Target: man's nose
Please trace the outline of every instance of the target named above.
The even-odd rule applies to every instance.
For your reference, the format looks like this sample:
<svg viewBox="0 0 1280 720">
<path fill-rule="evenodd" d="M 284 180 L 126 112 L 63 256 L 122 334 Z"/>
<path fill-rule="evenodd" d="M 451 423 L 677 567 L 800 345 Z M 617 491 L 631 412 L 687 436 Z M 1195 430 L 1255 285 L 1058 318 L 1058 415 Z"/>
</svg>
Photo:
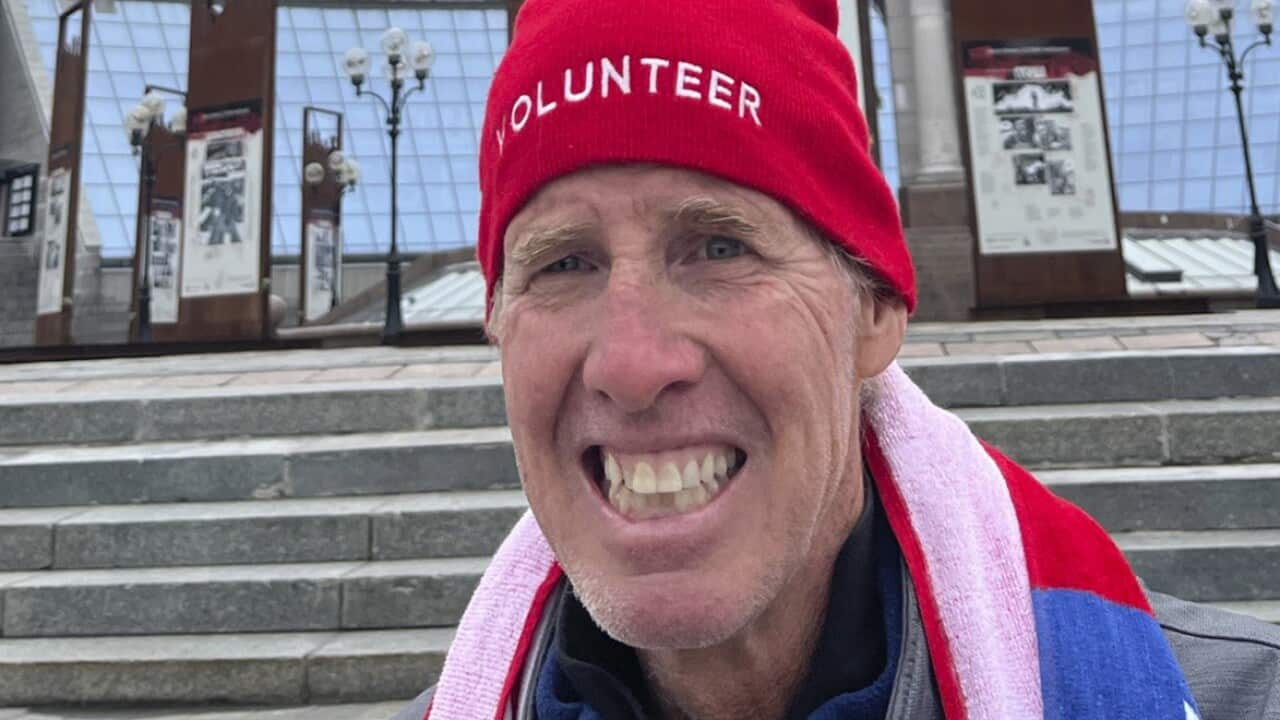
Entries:
<svg viewBox="0 0 1280 720">
<path fill-rule="evenodd" d="M 586 388 L 605 397 L 625 413 L 639 413 L 654 407 L 664 391 L 677 391 L 696 382 L 702 377 L 706 363 L 706 349 L 676 327 L 680 311 L 678 298 L 673 298 L 670 289 L 644 283 L 611 282 L 604 299 L 605 309 L 596 326 L 583 372 Z"/>
</svg>

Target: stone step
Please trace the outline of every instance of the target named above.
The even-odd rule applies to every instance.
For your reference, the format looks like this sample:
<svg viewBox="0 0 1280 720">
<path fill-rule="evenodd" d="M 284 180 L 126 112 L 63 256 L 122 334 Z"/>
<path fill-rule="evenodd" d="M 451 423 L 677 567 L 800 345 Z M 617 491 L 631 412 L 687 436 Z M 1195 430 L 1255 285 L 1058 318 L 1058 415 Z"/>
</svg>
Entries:
<svg viewBox="0 0 1280 720">
<path fill-rule="evenodd" d="M 181 388 L 169 384 L 170 376 L 156 375 L 150 378 L 122 377 L 114 390 L 109 379 L 96 380 L 83 391 L 65 381 L 50 381 L 59 392 L 0 394 L 0 445 L 114 443 L 271 436 L 408 431 L 437 428 L 494 426 L 505 423 L 505 406 L 498 377 L 448 379 L 439 377 L 380 379 L 344 382 Z M 1280 385 L 1280 348 L 1216 348 L 1209 350 L 1036 355 L 983 358 L 947 357 L 902 360 L 903 367 L 939 405 L 950 407 L 986 407 L 1272 396 Z M 114 374 L 127 373 L 128 366 L 115 366 Z M 57 375 L 47 370 L 41 377 Z"/>
<path fill-rule="evenodd" d="M 519 490 L 500 490 L 206 503 L 182 503 L 0 510 L 0 571 L 379 560 L 490 555 L 528 505 Z M 1280 527 L 1280 465 L 1276 464 L 1043 470 L 1036 475 L 1058 494 L 1082 507 L 1110 531 L 1159 530 L 1263 529 Z"/>
<path fill-rule="evenodd" d="M 967 422 L 975 433 L 1023 465 L 1033 468 L 1056 467 L 1098 467 L 1280 462 L 1280 397 L 1267 398 L 1118 403 L 963 409 L 956 414 Z"/>
<path fill-rule="evenodd" d="M 44 446 L 0 449 L 0 507 L 25 507 L 317 497 L 511 488 L 519 486 L 507 428 L 480 428 L 476 429 L 142 444 L 100 447 Z"/>
<path fill-rule="evenodd" d="M 1265 530 L 1185 531 L 1150 531 L 1116 534 L 1115 539 L 1128 558 L 1135 572 L 1152 589 L 1192 601 L 1212 602 L 1229 601 L 1270 601 L 1280 598 L 1280 529 Z"/>
<path fill-rule="evenodd" d="M 484 345 L 413 347 L 371 345 L 340 348 L 240 351 L 104 358 L 90 360 L 33 362 L 0 366 L 0 382 L 55 381 L 65 383 L 90 383 L 121 378 L 158 378 L 189 377 L 208 373 L 265 375 L 307 379 L 339 369 L 347 376 L 352 369 L 363 370 L 362 377 L 375 373 L 385 378 L 408 366 L 415 368 L 415 376 L 425 365 L 454 371 L 465 365 L 479 366 L 498 360 L 497 347 Z M 456 375 L 448 373 L 430 372 L 431 376 Z"/>
<path fill-rule="evenodd" d="M 462 558 L 394 561 L 95 570 L 41 571 L 0 575 L 4 636 L 14 637 L 298 631 L 448 626 L 457 620 L 488 559 Z M 1152 589 L 1196 601 L 1254 601 L 1280 598 L 1280 530 L 1148 531 L 1116 534 L 1116 541 Z"/>
<path fill-rule="evenodd" d="M 232 441 L 154 443 L 109 447 L 38 446 L 0 449 L 0 508 L 144 502 L 223 501 L 278 497 L 314 497 L 517 487 L 518 481 L 506 427 L 407 433 L 375 433 L 341 436 L 239 439 Z M 992 407 L 958 411 L 979 435 L 1024 464 L 1036 468 L 1084 466 L 1223 464 L 1227 462 L 1280 462 L 1280 397 L 1243 400 L 1136 402 L 1123 404 Z"/>
<path fill-rule="evenodd" d="M 8 582 L 0 581 L 3 613 L 0 634 L 6 637 L 35 637 L 152 634 L 286 632 L 407 627 L 446 627 L 456 624 L 488 561 L 488 557 L 392 561 L 129 569 L 41 571 L 24 576 L 11 574 Z"/>
<path fill-rule="evenodd" d="M 154 385 L 107 392 L 79 393 L 72 389 L 57 393 L 0 395 L 0 445 L 94 444 L 428 430 L 438 428 L 473 428 L 506 424 L 505 405 L 500 384 L 494 381 L 432 379 L 310 385 L 306 384 L 256 387 L 168 388 L 157 377 Z"/>
<path fill-rule="evenodd" d="M 0 705 L 91 704 L 172 705 L 346 703 L 396 699 L 368 719 L 386 718 L 398 710 L 403 701 L 436 681 L 453 634 L 452 628 L 302 633 L 0 639 Z M 1218 607 L 1272 622 L 1280 622 L 1280 601 L 1214 603 Z M 356 720 L 367 716 L 332 714 L 338 708 L 328 707 L 295 717 Z M 100 717 L 91 711 L 77 709 L 75 718 Z M 281 708 L 264 717 L 294 718 Z M 176 709 L 163 718 L 192 717 Z M 101 713 L 103 718 L 121 718 L 118 711 Z"/>
<path fill-rule="evenodd" d="M 479 429 L 140 444 L 100 447 L 43 446 L 0 449 L 0 507 L 42 507 L 68 505 L 234 500 L 281 497 L 317 497 L 517 487 L 518 481 L 507 428 Z M 1093 467 L 1280 462 L 1280 398 L 964 409 L 957 412 L 979 435 L 1028 467 Z"/>
<path fill-rule="evenodd" d="M 1231 397 L 1266 397 L 1276 395 L 1280 384 L 1280 348 L 1241 347 L 1188 350 L 1021 355 L 992 358 L 951 357 L 901 360 L 901 365 L 938 405 L 952 407 L 1014 406 L 1156 400 L 1198 400 Z"/>
<path fill-rule="evenodd" d="M 211 503 L 176 503 L 90 507 L 0 510 L 0 571 L 275 563 L 290 563 L 478 556 L 491 555 L 527 506 L 522 491 L 504 490 Z"/>
<path fill-rule="evenodd" d="M 1248 529 L 1280 528 L 1280 464 L 1196 466 L 1062 470 L 1042 470 L 1035 475 L 1057 494 L 1079 505 L 1109 531 Z"/>
<path fill-rule="evenodd" d="M 436 681 L 453 636 L 453 629 L 399 629 L 382 631 L 70 638 L 44 639 L 0 639 L 0 707 L 16 705 L 75 704 L 176 704 L 209 706 L 224 703 L 274 705 L 357 702 L 410 698 Z M 338 715 L 318 714 L 309 717 L 338 719 Z"/>
</svg>

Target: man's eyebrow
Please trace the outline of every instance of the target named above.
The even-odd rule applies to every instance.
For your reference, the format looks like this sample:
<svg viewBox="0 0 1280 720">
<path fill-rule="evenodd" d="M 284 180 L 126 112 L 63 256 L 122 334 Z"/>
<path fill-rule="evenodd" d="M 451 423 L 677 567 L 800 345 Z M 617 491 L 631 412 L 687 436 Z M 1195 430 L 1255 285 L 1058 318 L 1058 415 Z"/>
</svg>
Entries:
<svg viewBox="0 0 1280 720">
<path fill-rule="evenodd" d="M 567 222 L 538 228 L 523 234 L 516 240 L 510 253 L 512 262 L 521 265 L 532 265 L 563 247 L 582 243 L 594 230 L 594 223 L 579 221 Z"/>
<path fill-rule="evenodd" d="M 738 208 L 710 197 L 701 196 L 689 198 L 681 202 L 669 214 L 669 220 L 673 224 L 711 232 L 725 232 L 751 238 L 761 234 L 761 227 L 750 219 Z"/>
</svg>

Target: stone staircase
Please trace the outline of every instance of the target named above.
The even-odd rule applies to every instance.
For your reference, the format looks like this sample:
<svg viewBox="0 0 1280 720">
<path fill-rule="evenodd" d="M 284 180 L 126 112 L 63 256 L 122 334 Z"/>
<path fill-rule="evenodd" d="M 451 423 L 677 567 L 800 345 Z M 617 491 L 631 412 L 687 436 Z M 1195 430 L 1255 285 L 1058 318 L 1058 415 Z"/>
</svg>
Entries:
<svg viewBox="0 0 1280 720">
<path fill-rule="evenodd" d="M 448 373 L 349 373 L 350 381 L 178 387 L 166 384 L 159 364 L 110 362 L 96 366 L 125 377 L 114 391 L 105 379 L 89 394 L 68 391 L 0 396 L 0 706 L 51 704 L 289 704 L 357 702 L 411 697 L 435 679 L 464 605 L 494 549 L 523 510 L 497 376 L 448 379 Z M 1280 622 L 1280 348 L 1215 348 L 1204 350 L 903 360 L 904 366 L 937 402 L 956 409 L 982 436 L 1024 463 L 1056 491 L 1088 509 L 1114 536 L 1150 587 Z M 209 356 L 206 373 L 235 372 L 230 356 Z M 315 363 L 393 361 L 332 353 Z M 423 351 L 417 363 L 456 361 L 447 351 Z M 203 366 L 188 358 L 181 372 Z"/>
</svg>

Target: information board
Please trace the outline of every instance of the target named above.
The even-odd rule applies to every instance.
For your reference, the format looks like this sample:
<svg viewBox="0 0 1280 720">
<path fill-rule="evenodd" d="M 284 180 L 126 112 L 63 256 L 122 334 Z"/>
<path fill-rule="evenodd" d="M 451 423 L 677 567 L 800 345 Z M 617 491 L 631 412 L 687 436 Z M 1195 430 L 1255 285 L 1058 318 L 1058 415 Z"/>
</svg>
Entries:
<svg viewBox="0 0 1280 720">
<path fill-rule="evenodd" d="M 188 126 L 185 200 L 186 220 L 181 289 L 183 299 L 255 293 L 260 283 L 262 168 L 263 132 L 259 101 L 249 103 L 189 112 Z"/>
<path fill-rule="evenodd" d="M 1091 41 L 1086 38 L 1040 40 L 972 42 L 964 43 L 964 90 L 980 254 L 987 255 L 1025 253 L 1106 251 L 1118 247 L 1097 60 Z"/>
</svg>

